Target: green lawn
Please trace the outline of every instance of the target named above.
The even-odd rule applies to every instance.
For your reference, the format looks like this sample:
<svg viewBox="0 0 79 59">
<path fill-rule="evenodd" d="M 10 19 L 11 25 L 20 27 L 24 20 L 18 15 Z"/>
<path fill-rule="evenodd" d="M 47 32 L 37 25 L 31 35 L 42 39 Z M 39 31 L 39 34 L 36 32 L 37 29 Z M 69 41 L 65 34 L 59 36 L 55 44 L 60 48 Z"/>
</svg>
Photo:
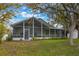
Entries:
<svg viewBox="0 0 79 59">
<path fill-rule="evenodd" d="M 78 46 L 79 40 L 75 40 L 76 44 L 74 46 L 70 46 L 68 42 L 68 40 L 64 39 L 66 40 L 60 40 L 62 39 L 58 40 L 43 40 L 29 41 L 18 41 L 14 42 L 16 41 L 4 42 L 1 44 L 0 45 L 0 55 L 5 55 L 3 56 L 8 55 L 8 56 L 11 55 L 20 56 L 18 55 L 23 56 L 21 55 L 26 56 L 60 56 L 58 55 L 62 56 L 65 55 L 63 56 L 68 55 L 73 56 L 73 55 L 77 56 L 78 55 L 79 57 L 79 44 Z"/>
</svg>

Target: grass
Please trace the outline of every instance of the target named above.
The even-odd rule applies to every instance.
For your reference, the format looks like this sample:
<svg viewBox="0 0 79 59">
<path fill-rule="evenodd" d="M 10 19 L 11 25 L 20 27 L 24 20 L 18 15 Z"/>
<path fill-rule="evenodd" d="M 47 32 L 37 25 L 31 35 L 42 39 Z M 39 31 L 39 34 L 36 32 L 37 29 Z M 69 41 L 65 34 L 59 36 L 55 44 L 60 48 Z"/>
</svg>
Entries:
<svg viewBox="0 0 79 59">
<path fill-rule="evenodd" d="M 77 43 L 73 46 L 70 46 L 68 42 L 68 40 L 64 40 L 60 39 L 61 40 L 42 40 L 28 41 L 8 41 L 4 42 L 1 44 L 0 45 L 0 55 L 5 56 L 79 56 L 79 46 L 78 43 L 79 45 L 79 40 L 78 39 L 73 42 Z"/>
</svg>

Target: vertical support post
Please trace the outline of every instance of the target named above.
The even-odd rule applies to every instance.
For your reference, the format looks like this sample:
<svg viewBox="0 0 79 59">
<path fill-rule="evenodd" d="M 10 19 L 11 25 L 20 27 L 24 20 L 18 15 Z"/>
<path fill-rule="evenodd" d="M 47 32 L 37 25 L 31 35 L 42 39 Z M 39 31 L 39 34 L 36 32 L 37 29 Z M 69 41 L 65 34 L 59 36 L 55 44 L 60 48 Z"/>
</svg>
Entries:
<svg viewBox="0 0 79 59">
<path fill-rule="evenodd" d="M 60 29 L 60 38 L 62 38 L 62 31 Z"/>
<path fill-rule="evenodd" d="M 33 34 L 32 32 L 33 35 L 32 36 L 34 37 L 34 17 L 33 20 Z"/>
<path fill-rule="evenodd" d="M 50 36 L 50 27 L 49 29 L 49 38 Z"/>
<path fill-rule="evenodd" d="M 12 38 L 14 36 L 13 31 L 14 33 L 14 27 L 12 30 Z"/>
<path fill-rule="evenodd" d="M 56 29 L 54 29 L 55 33 L 55 39 L 56 37 Z"/>
<path fill-rule="evenodd" d="M 30 28 L 28 28 L 28 40 L 30 37 Z"/>
<path fill-rule="evenodd" d="M 23 22 L 23 40 L 25 40 L 25 22 Z"/>
<path fill-rule="evenodd" d="M 43 25 L 41 21 L 41 39 L 43 36 Z"/>
</svg>

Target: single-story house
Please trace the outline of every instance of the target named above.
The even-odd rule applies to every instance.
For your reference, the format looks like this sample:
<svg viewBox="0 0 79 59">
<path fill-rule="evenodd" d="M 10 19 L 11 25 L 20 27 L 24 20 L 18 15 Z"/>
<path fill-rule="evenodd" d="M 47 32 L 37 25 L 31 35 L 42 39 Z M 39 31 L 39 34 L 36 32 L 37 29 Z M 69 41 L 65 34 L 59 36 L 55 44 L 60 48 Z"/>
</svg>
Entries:
<svg viewBox="0 0 79 59">
<path fill-rule="evenodd" d="M 65 37 L 64 30 L 63 29 L 59 29 L 55 28 L 51 25 L 45 21 L 39 18 L 32 17 L 26 20 L 21 21 L 12 25 L 13 29 L 13 35 L 12 33 L 13 39 L 14 40 L 30 40 L 35 37 L 35 38 L 40 39 L 44 39 L 45 37 L 45 39 L 53 37 L 55 38 L 56 37 L 62 38 Z"/>
</svg>

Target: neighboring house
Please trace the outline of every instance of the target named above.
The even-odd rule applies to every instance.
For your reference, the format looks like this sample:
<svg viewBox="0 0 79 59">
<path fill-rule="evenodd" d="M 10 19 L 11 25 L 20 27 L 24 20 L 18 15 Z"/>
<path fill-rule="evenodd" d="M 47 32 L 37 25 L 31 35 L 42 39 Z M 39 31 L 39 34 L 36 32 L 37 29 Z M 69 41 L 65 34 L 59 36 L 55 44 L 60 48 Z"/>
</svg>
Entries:
<svg viewBox="0 0 79 59">
<path fill-rule="evenodd" d="M 52 26 L 48 23 L 41 19 L 36 18 L 32 17 L 33 18 L 30 18 L 26 20 L 16 23 L 12 25 L 13 29 L 13 40 L 29 40 L 33 38 L 33 37 L 39 39 L 45 39 L 53 37 L 57 37 L 62 38 L 65 36 L 64 31 L 63 29 L 57 29 Z"/>
<path fill-rule="evenodd" d="M 75 39 L 79 38 L 79 33 L 77 29 L 75 29 L 72 34 L 72 38 Z M 68 39 L 70 34 L 68 32 L 67 37 Z"/>
</svg>

